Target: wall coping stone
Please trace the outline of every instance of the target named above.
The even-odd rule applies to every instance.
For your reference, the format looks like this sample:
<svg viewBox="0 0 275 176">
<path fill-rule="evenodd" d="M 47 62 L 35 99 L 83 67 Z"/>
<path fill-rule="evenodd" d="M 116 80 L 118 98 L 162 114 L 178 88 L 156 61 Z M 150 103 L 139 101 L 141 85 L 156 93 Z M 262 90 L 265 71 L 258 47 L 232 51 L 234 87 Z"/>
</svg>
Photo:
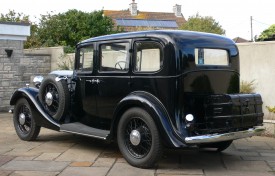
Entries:
<svg viewBox="0 0 275 176">
<path fill-rule="evenodd" d="M 24 25 L 24 23 L 20 23 L 2 22 L 0 24 L 0 40 L 13 40 L 26 41 L 28 36 L 30 36 L 30 25 Z"/>
<path fill-rule="evenodd" d="M 263 120 L 264 123 L 270 123 L 275 124 L 275 120 Z"/>
<path fill-rule="evenodd" d="M 15 25 L 28 26 L 30 26 L 30 23 L 20 22 L 6 22 L 0 21 L 0 24 L 4 24 Z"/>
<path fill-rule="evenodd" d="M 51 54 L 46 54 L 32 53 L 25 53 L 24 56 L 51 56 Z"/>
</svg>

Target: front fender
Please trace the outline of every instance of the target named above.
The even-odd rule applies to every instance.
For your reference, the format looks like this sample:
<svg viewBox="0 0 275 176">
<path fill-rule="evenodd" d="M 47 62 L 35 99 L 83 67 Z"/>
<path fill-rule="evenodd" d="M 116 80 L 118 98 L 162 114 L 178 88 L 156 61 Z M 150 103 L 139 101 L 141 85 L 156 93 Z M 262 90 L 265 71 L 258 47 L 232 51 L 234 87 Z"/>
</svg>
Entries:
<svg viewBox="0 0 275 176">
<path fill-rule="evenodd" d="M 145 109 L 152 117 L 156 124 L 165 144 L 169 147 L 183 147 L 187 145 L 182 141 L 177 132 L 177 131 L 171 123 L 169 115 L 164 106 L 156 97 L 149 93 L 140 91 L 138 91 L 130 94 L 126 97 L 122 99 L 118 105 L 114 114 L 114 119 L 112 123 L 111 130 L 111 138 L 115 135 L 120 118 L 124 112 L 128 109 L 132 107 L 140 107 Z"/>
<path fill-rule="evenodd" d="M 29 87 L 30 88 L 21 88 L 15 91 L 12 96 L 10 101 L 10 105 L 15 105 L 18 99 L 23 98 L 25 98 L 32 106 L 32 108 L 35 108 L 40 115 L 36 117 L 34 117 L 35 122 L 36 120 L 37 125 L 55 130 L 59 131 L 60 127 L 60 125 L 53 120 L 43 109 L 38 99 L 37 98 L 38 93 L 38 89 Z"/>
</svg>

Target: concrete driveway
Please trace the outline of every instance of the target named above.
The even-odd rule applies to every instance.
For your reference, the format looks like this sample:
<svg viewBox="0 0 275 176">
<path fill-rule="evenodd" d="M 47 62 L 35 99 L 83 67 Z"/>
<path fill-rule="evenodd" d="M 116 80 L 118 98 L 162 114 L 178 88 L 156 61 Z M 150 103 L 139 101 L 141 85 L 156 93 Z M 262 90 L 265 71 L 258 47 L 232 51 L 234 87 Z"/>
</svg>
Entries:
<svg viewBox="0 0 275 176">
<path fill-rule="evenodd" d="M 157 164 L 155 168 L 145 170 L 130 166 L 122 157 L 118 149 L 116 144 L 109 144 L 103 141 L 76 135 L 61 133 L 45 129 L 42 129 L 37 141 L 31 142 L 25 142 L 20 140 L 14 131 L 11 114 L 4 113 L 0 113 L 0 176 L 7 176 L 5 175 L 16 176 L 22 175 L 31 176 L 86 176 L 90 175 L 97 176 L 129 176 L 133 175 L 140 176 L 177 176 L 186 175 L 199 176 L 203 175 L 210 176 L 266 176 L 275 175 L 275 139 L 266 137 L 255 137 L 247 139 L 236 140 L 228 149 L 221 153 L 217 153 L 209 150 L 199 151 L 197 149 L 187 150 L 165 150 L 162 158 Z"/>
</svg>

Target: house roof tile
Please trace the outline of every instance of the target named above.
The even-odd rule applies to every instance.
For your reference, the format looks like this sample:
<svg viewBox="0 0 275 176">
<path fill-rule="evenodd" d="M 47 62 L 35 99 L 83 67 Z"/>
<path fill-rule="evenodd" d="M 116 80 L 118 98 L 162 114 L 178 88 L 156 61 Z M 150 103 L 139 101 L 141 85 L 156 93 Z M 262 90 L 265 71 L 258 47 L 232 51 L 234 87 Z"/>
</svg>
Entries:
<svg viewBox="0 0 275 176">
<path fill-rule="evenodd" d="M 134 19 L 151 20 L 172 20 L 177 22 L 178 26 L 182 26 L 186 21 L 184 17 L 176 17 L 174 13 L 156 12 L 150 12 L 138 11 L 138 15 L 136 16 L 132 16 L 129 10 L 116 11 L 112 10 L 104 10 L 104 15 L 109 17 L 113 19 L 113 20 L 120 19 Z"/>
</svg>

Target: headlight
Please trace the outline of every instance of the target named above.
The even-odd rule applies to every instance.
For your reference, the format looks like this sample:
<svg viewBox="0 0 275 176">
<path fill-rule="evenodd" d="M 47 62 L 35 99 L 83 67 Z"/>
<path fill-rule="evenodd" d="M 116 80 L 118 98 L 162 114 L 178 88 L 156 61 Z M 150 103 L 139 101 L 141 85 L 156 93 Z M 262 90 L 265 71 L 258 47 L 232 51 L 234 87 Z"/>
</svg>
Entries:
<svg viewBox="0 0 275 176">
<path fill-rule="evenodd" d="M 35 87 L 39 88 L 44 78 L 43 76 L 35 76 L 33 80 L 33 82 L 35 86 Z"/>
</svg>

